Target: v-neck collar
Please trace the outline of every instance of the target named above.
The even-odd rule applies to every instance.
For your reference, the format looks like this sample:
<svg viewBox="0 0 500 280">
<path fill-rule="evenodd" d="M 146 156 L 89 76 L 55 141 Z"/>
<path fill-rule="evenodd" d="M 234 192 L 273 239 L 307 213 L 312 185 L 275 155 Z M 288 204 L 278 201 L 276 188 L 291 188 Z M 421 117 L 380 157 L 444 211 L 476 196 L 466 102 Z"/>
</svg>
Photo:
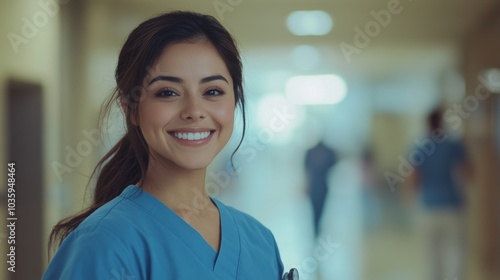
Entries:
<svg viewBox="0 0 500 280">
<path fill-rule="evenodd" d="M 207 242 L 194 228 L 185 221 L 166 205 L 152 195 L 146 192 L 134 185 L 130 185 L 122 192 L 121 197 L 125 198 L 137 204 L 148 212 L 161 224 L 168 230 L 177 236 L 192 253 L 196 256 L 213 272 L 222 279 L 236 279 L 241 247 L 238 230 L 235 221 L 226 206 L 214 198 L 211 198 L 219 210 L 221 233 L 221 240 L 218 254 Z"/>
<path fill-rule="evenodd" d="M 240 238 L 237 226 L 232 216 L 226 206 L 214 198 L 211 198 L 217 206 L 219 210 L 221 222 L 221 243 L 217 259 L 214 268 L 214 272 L 223 279 L 237 279 L 237 275 L 241 248 Z"/>
</svg>

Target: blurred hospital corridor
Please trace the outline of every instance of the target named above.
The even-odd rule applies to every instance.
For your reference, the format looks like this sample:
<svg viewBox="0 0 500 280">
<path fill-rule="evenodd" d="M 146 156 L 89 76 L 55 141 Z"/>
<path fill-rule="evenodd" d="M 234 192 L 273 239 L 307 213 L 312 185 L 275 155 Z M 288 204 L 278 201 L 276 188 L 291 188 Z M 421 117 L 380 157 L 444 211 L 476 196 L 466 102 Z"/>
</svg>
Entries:
<svg viewBox="0 0 500 280">
<path fill-rule="evenodd" d="M 118 105 L 102 127 L 98 124 L 101 105 L 115 87 L 115 69 L 120 48 L 131 31 L 143 20 L 167 11 L 188 10 L 211 15 L 221 22 L 235 37 L 242 57 L 246 108 L 246 128 L 244 140 L 238 145 L 244 128 L 239 109 L 230 141 L 209 167 L 206 178 L 206 188 L 209 194 L 226 204 L 251 215 L 271 230 L 278 245 L 285 271 L 297 267 L 301 280 L 499 280 L 500 274 L 500 2 L 495 0 L 374 0 L 310 0 L 164 0 L 22 0 L 16 1 L 2 0 L 0 15 L 0 159 L 4 169 L 0 174 L 0 219 L 4 224 L 0 233 L 0 280 L 40 279 L 50 260 L 47 244 L 50 232 L 58 221 L 85 208 L 91 200 L 95 178 L 91 178 L 93 169 L 125 131 L 122 110 Z"/>
</svg>

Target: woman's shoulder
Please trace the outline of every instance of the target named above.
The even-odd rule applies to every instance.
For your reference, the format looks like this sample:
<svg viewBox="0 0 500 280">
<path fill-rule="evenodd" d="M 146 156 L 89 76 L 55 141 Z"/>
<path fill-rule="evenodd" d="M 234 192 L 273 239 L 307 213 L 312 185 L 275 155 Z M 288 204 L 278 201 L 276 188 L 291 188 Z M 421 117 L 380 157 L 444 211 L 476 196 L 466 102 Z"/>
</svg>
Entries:
<svg viewBox="0 0 500 280">
<path fill-rule="evenodd" d="M 128 220 L 123 217 L 123 208 L 126 208 L 124 202 L 117 198 L 107 203 L 96 210 L 63 240 L 47 269 L 42 279 L 103 279 L 99 277 L 110 277 L 107 279 L 113 279 L 114 275 L 124 272 L 129 273 L 128 269 L 133 269 L 130 264 L 134 263 L 133 254 L 131 254 L 131 238 L 134 242 L 135 231 Z"/>
<path fill-rule="evenodd" d="M 137 223 L 134 217 L 138 212 L 134 205 L 122 197 L 118 196 L 97 209 L 90 215 L 64 239 L 60 246 L 56 255 L 60 260 L 63 255 L 63 259 L 69 256 L 81 255 L 83 260 L 86 252 L 92 252 L 92 255 L 107 256 L 117 256 L 129 249 L 130 240 L 135 240 L 139 232 Z M 89 259 L 94 258 L 89 255 Z"/>
<path fill-rule="evenodd" d="M 126 240 L 139 233 L 142 226 L 141 224 L 146 222 L 144 218 L 145 216 L 142 208 L 128 199 L 121 196 L 118 196 L 97 209 L 84 220 L 68 237 L 72 236 L 75 239 L 101 239 L 111 241 L 108 239 L 114 239 L 115 241 Z"/>
<path fill-rule="evenodd" d="M 117 227 L 121 227 L 125 224 L 128 224 L 131 220 L 126 218 L 127 213 L 133 213 L 135 212 L 131 209 L 131 205 L 127 205 L 127 201 L 123 198 L 119 196 L 103 205 L 96 210 L 85 219 L 74 231 L 81 232 L 92 232 L 96 231 L 109 229 L 113 229 Z"/>
</svg>

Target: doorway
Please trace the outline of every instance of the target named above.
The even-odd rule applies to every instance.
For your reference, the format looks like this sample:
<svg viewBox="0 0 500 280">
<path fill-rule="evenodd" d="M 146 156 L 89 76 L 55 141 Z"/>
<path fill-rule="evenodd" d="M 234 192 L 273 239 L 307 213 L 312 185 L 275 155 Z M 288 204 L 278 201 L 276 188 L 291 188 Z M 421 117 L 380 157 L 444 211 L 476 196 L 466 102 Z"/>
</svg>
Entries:
<svg viewBox="0 0 500 280">
<path fill-rule="evenodd" d="M 41 85 L 13 80 L 7 83 L 7 133 L 6 137 L 8 150 L 7 161 L 15 163 L 15 177 L 16 183 L 15 187 L 16 199 L 15 214 L 17 218 L 15 230 L 16 236 L 15 252 L 16 258 L 15 273 L 8 272 L 8 279 L 14 280 L 29 279 L 40 279 L 43 267 L 43 218 L 43 193 L 44 187 L 42 169 L 43 128 L 42 97 Z"/>
</svg>

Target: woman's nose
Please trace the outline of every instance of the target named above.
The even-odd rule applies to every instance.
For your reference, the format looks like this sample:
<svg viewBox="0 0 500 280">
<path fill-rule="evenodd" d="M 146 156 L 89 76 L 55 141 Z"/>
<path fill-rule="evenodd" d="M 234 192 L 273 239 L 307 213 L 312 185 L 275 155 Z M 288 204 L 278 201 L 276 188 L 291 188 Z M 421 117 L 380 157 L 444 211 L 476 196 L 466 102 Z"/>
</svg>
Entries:
<svg viewBox="0 0 500 280">
<path fill-rule="evenodd" d="M 187 120 L 198 120 L 203 119 L 206 117 L 206 113 L 202 105 L 202 101 L 195 97 L 186 97 L 184 101 L 183 102 L 183 107 L 181 113 L 181 118 Z"/>
</svg>

